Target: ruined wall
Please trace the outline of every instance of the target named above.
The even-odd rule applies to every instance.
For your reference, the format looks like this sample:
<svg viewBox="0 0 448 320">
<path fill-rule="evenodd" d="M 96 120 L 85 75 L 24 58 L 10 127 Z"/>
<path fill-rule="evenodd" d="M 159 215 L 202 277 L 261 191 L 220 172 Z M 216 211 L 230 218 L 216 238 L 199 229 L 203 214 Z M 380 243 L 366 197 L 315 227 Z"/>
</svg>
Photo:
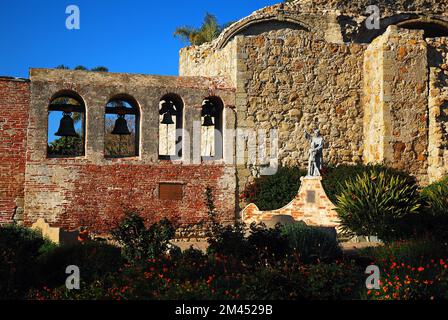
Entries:
<svg viewBox="0 0 448 320">
<path fill-rule="evenodd" d="M 279 156 L 281 165 L 307 165 L 309 145 L 305 138 L 304 131 L 310 132 L 315 128 L 319 128 L 326 142 L 324 158 L 327 162 L 338 163 L 349 163 L 361 161 L 363 147 L 361 95 L 363 55 L 365 47 L 357 44 L 336 44 L 313 38 L 311 34 L 301 31 L 282 31 L 271 32 L 261 36 L 245 38 L 239 50 L 244 54 L 245 64 L 242 74 L 240 88 L 244 85 L 247 95 L 246 101 L 237 101 L 239 125 L 259 129 L 268 129 L 279 128 Z"/>
<path fill-rule="evenodd" d="M 178 94 L 184 101 L 184 132 L 193 132 L 194 122 L 200 123 L 200 108 L 203 99 L 211 94 L 221 97 L 227 109 L 233 105 L 233 93 L 221 79 L 164 77 L 121 74 L 112 74 L 39 69 L 31 69 L 31 100 L 25 190 L 25 223 L 30 224 L 43 217 L 52 225 L 70 229 L 85 225 L 98 232 L 106 231 L 123 216 L 125 211 L 133 211 L 141 213 L 147 221 L 156 221 L 166 217 L 180 223 L 196 222 L 208 214 L 204 202 L 204 193 L 207 186 L 214 190 L 215 204 L 224 221 L 234 220 L 235 210 L 235 168 L 222 162 L 189 162 L 200 156 L 192 146 L 193 137 L 185 135 L 183 140 L 184 160 L 171 162 L 158 159 L 159 99 L 168 92 Z M 84 99 L 87 110 L 86 156 L 74 158 L 47 158 L 46 150 L 47 138 L 47 108 L 52 96 L 61 90 L 74 90 Z M 113 96 L 125 93 L 137 99 L 141 113 L 140 155 L 134 158 L 108 159 L 104 157 L 104 117 L 105 105 Z M 159 183 L 183 183 L 183 197 L 181 201 L 159 199 Z M 226 112 L 227 123 L 231 124 L 231 112 Z"/>
<path fill-rule="evenodd" d="M 385 37 L 379 37 L 372 42 L 368 47 L 365 53 L 364 60 L 363 104 L 364 108 L 364 148 L 363 159 L 364 163 L 380 163 L 384 161 L 386 127 L 384 123 L 385 112 L 384 107 L 383 83 L 384 75 L 384 64 L 383 51 L 385 44 Z"/>
<path fill-rule="evenodd" d="M 213 76 L 224 77 L 234 86 L 236 86 L 236 74 L 237 76 L 236 56 L 237 50 L 236 41 L 231 41 L 226 47 L 221 50 L 215 50 L 212 44 L 206 44 L 200 47 L 196 46 L 183 48 L 180 52 L 179 75 L 182 76 Z"/>
<path fill-rule="evenodd" d="M 429 181 L 433 182 L 438 180 L 445 176 L 448 172 L 448 60 L 447 56 L 448 50 L 448 38 L 437 38 L 435 39 L 427 39 L 429 52 L 428 57 L 428 61 L 430 68 L 430 82 L 429 101 L 428 105 L 429 111 L 429 136 L 428 159 L 428 169 Z"/>
<path fill-rule="evenodd" d="M 390 26 L 385 33 L 371 44 L 367 52 L 364 68 L 369 78 L 365 78 L 364 95 L 364 107 L 366 111 L 364 122 L 366 146 L 364 156 L 364 162 L 381 163 L 409 172 L 417 177 L 421 183 L 426 183 L 428 163 L 427 154 L 428 147 L 427 116 L 428 94 L 428 75 L 427 48 L 422 31 L 412 31 Z"/>
<path fill-rule="evenodd" d="M 387 44 L 384 49 L 384 75 L 383 92 L 386 111 L 385 123 L 387 127 L 385 138 L 389 141 L 385 148 L 385 163 L 398 169 L 410 172 L 419 178 L 422 183 L 427 182 L 427 161 L 428 139 L 427 129 L 428 85 L 427 45 L 423 38 L 423 31 L 412 31 L 391 26 L 384 36 L 388 37 Z"/>
<path fill-rule="evenodd" d="M 0 78 L 0 223 L 10 223 L 15 219 L 19 219 L 23 212 L 24 192 L 25 163 L 26 141 L 26 136 L 28 121 L 29 97 L 29 81 L 16 79 Z"/>
</svg>

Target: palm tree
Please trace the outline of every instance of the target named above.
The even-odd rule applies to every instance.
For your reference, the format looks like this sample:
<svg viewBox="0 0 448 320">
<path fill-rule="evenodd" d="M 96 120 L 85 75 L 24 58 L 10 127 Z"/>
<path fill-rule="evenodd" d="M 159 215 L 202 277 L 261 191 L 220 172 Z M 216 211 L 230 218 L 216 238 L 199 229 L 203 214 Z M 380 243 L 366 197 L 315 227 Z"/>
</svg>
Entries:
<svg viewBox="0 0 448 320">
<path fill-rule="evenodd" d="M 177 28 L 174 33 L 174 36 L 179 38 L 193 45 L 200 45 L 204 43 L 209 42 L 217 38 L 225 27 L 230 24 L 219 25 L 215 16 L 209 13 L 206 13 L 204 20 L 200 28 L 195 28 L 187 26 Z"/>
</svg>

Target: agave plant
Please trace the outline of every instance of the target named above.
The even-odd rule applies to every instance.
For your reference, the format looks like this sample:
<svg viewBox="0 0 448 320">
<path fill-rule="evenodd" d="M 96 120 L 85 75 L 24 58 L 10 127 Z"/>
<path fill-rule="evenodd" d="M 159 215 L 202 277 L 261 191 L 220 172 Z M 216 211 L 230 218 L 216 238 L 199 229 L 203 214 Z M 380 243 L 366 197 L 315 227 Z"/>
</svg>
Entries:
<svg viewBox="0 0 448 320">
<path fill-rule="evenodd" d="M 422 190 L 422 196 L 426 202 L 430 213 L 436 216 L 439 215 L 448 215 L 448 176 L 443 179 L 439 181 L 428 186 Z"/>
<path fill-rule="evenodd" d="M 341 221 L 343 233 L 349 236 L 376 236 L 385 241 L 392 240 L 399 236 L 403 219 L 411 215 L 419 213 L 421 206 L 417 185 L 402 175 L 395 174 L 389 171 L 385 171 L 379 172 L 374 170 L 371 172 L 365 172 L 359 175 L 354 179 L 345 182 L 345 189 L 337 198 L 337 212 Z"/>
</svg>

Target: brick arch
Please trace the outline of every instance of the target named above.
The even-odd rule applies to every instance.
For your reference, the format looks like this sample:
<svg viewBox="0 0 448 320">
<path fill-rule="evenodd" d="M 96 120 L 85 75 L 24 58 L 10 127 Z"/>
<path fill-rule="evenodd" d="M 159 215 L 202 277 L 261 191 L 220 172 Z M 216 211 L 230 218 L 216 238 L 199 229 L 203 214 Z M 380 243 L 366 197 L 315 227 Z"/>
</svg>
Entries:
<svg viewBox="0 0 448 320">
<path fill-rule="evenodd" d="M 298 20 L 296 17 L 288 15 L 272 15 L 274 16 L 260 17 L 251 17 L 238 21 L 225 30 L 218 41 L 217 48 L 220 49 L 224 48 L 233 38 L 239 35 L 257 35 L 269 31 L 290 28 L 290 29 L 299 30 L 310 31 L 310 27 L 302 21 Z"/>
<path fill-rule="evenodd" d="M 448 21 L 443 18 L 430 17 L 411 13 L 407 14 L 399 14 L 384 18 L 380 20 L 380 29 L 374 30 L 367 29 L 366 24 L 367 18 L 361 23 L 359 31 L 353 37 L 354 42 L 361 43 L 371 43 L 374 39 L 383 34 L 390 25 L 395 25 L 401 28 L 417 30 L 425 30 L 425 37 L 448 36 Z"/>
</svg>

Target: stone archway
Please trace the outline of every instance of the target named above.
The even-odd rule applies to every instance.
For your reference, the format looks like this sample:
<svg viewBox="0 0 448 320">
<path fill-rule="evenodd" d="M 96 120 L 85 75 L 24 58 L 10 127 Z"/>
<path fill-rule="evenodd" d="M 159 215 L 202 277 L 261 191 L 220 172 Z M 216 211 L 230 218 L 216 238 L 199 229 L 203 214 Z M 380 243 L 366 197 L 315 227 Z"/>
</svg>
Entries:
<svg viewBox="0 0 448 320">
<path fill-rule="evenodd" d="M 421 30 L 425 31 L 425 38 L 442 37 L 448 37 L 448 20 L 444 20 L 445 18 L 430 17 L 426 16 L 421 16 L 414 14 L 400 14 L 384 18 L 380 22 L 380 29 L 369 30 L 366 26 L 366 20 L 362 22 L 358 31 L 353 37 L 353 41 L 359 43 L 371 43 L 376 38 L 384 34 L 387 28 L 392 25 L 395 25 L 400 28 L 415 30 Z"/>
</svg>

